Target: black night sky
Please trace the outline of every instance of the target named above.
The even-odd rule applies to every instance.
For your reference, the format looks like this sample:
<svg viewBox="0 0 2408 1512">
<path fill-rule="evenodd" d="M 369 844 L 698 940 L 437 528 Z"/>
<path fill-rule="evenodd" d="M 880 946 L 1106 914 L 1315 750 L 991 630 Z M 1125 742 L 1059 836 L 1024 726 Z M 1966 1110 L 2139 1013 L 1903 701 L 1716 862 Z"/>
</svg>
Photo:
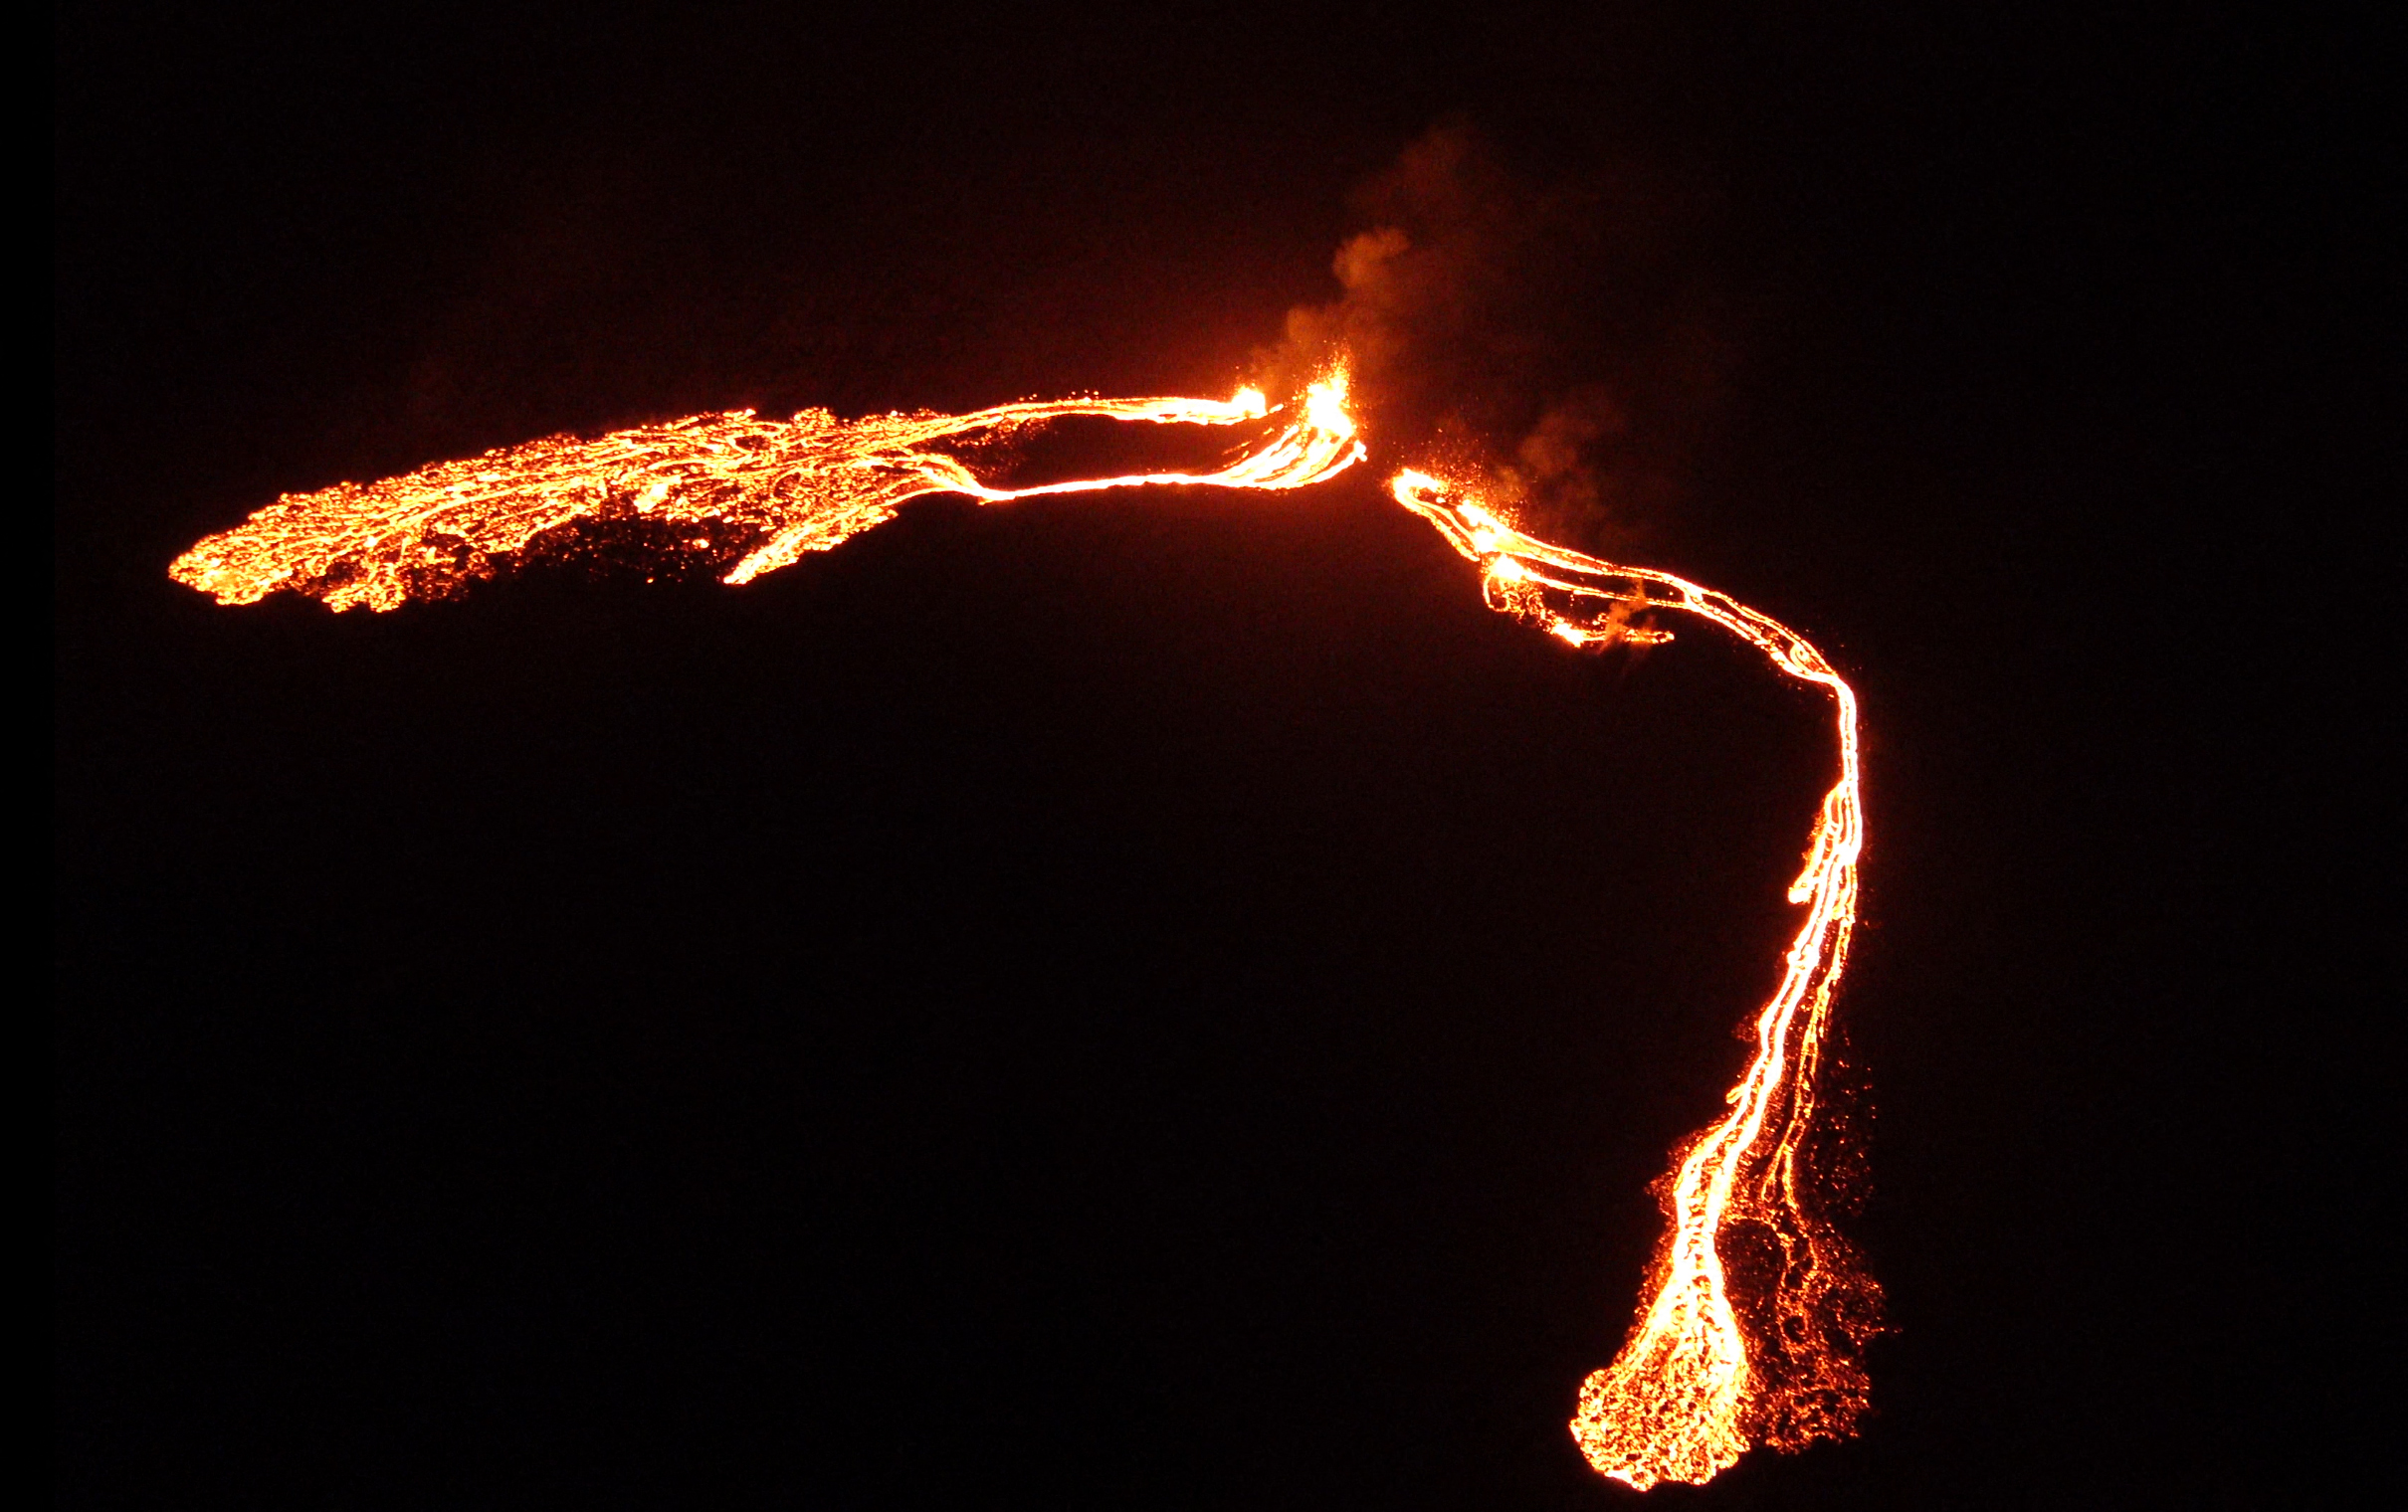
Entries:
<svg viewBox="0 0 2408 1512">
<path fill-rule="evenodd" d="M 69 4 L 56 23 L 56 1501 L 66 1507 L 1595 1508 L 1636 1503 L 1586 1470 L 1563 1428 L 1577 1382 L 1616 1351 L 1661 1222 L 1648 1191 L 1673 1144 L 1714 1115 L 1791 924 L 1781 897 L 1831 763 L 1823 705 L 1699 626 L 1643 655 L 1576 656 L 1480 607 L 1474 573 L 1379 486 L 1439 425 L 1503 458 L 1548 405 L 1587 394 L 1585 539 L 1728 590 L 1815 638 L 1866 699 L 1872 848 L 1840 1082 L 1871 1173 L 1850 1228 L 1891 1297 L 1864 1436 L 1650 1495 L 1668 1507 L 2250 1507 L 2319 1504 L 2321 1476 L 2396 1432 L 2320 1351 L 2365 1337 L 2377 1243 L 2352 1147 L 2390 1127 L 2366 905 L 2332 888 L 2380 840 L 2341 793 L 2367 774 L 2368 707 L 2336 699 L 2355 614 L 2306 587 L 2377 492 L 2350 455 L 2376 346 L 2349 257 L 2377 175 L 2345 127 L 2363 40 L 2171 8 L 1591 6 L 1432 17 L 1380 5 L 1054 11 Z M 1431 139 L 1476 142 L 1484 186 L 1432 233 L 1482 279 L 1372 392 L 1374 465 L 1294 496 L 1175 490 L 979 509 L 950 497 L 740 591 L 603 539 L 438 604 L 338 617 L 292 598 L 224 611 L 165 579 L 171 557 L 277 495 L 541 436 L 725 408 L 958 409 L 1063 392 L 1227 394 L 1299 309 L 1336 300 L 1334 250 L 1399 211 L 1394 164 Z M 1073 466 L 1118 443 L 1073 434 L 1039 461 Z"/>
</svg>

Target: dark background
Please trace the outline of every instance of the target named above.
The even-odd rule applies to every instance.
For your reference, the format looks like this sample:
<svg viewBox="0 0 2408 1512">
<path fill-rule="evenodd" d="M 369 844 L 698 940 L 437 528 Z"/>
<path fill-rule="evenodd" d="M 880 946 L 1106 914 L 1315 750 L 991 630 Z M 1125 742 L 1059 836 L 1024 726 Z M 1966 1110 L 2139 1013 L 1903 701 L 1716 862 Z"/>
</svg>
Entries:
<svg viewBox="0 0 2408 1512">
<path fill-rule="evenodd" d="M 1864 1436 L 1652 1494 L 1668 1506 L 2295 1505 L 2390 1429 L 2372 1417 L 2366 1148 L 2389 1127 L 2364 909 L 2327 881 L 2374 857 L 2377 827 L 2345 800 L 2379 708 L 2349 684 L 2376 340 L 2358 246 L 2374 150 L 2348 117 L 2364 40 L 2165 9 L 1600 7 L 1428 18 L 1390 7 L 1029 12 L 70 5 L 58 14 L 58 1500 L 71 1506 L 1594 1507 L 1630 1499 L 1582 1467 L 1562 1425 L 1579 1378 L 1615 1352 L 1660 1223 L 1645 1188 L 1729 1079 L 1790 923 L 1780 897 L 1829 765 L 1822 707 L 1698 629 L 1646 656 L 1577 657 L 1481 610 L 1468 569 L 1378 491 L 1401 454 L 1295 497 L 1176 492 L 977 510 L 948 499 L 741 592 L 600 552 L 378 618 L 286 601 L 224 612 L 164 579 L 170 557 L 275 495 L 538 436 L 723 407 L 963 408 L 1040 393 L 1226 392 L 1294 305 L 1326 302 L 1350 193 L 1438 120 L 1468 121 L 1531 184 L 1671 184 L 1673 196 L 1594 202 L 1633 223 L 1682 202 L 1680 253 L 1727 315 L 1712 405 L 1640 536 L 1646 560 L 1721 586 L 1815 637 L 1863 692 L 1870 733 L 1868 926 L 1842 1009 L 1874 1183 L 1856 1233 L 1893 1305 Z M 1544 297 L 1616 309 L 1610 258 Z"/>
</svg>

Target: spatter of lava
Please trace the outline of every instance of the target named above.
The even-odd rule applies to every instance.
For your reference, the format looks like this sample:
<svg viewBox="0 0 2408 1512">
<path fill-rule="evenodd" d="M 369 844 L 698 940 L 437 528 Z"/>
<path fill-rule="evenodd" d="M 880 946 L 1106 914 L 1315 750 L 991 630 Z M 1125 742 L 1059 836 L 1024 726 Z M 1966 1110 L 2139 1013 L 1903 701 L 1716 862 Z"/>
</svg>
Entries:
<svg viewBox="0 0 2408 1512">
<path fill-rule="evenodd" d="M 1787 1451 L 1851 1433 L 1869 1399 L 1861 1349 L 1879 1327 L 1881 1293 L 1819 1209 L 1810 1161 L 1833 999 L 1851 944 L 1864 840 L 1857 705 L 1853 690 L 1804 638 L 1729 597 L 1666 573 L 1606 562 L 1529 537 L 1469 488 L 1409 470 L 1392 479 L 1391 494 L 1480 567 L 1487 602 L 1577 648 L 1670 641 L 1658 613 L 1701 617 L 1757 649 L 1784 674 L 1826 689 L 1833 701 L 1839 762 L 1788 900 L 1805 908 L 1776 991 L 1754 1019 L 1753 1053 L 1721 1119 L 1687 1143 L 1665 1185 L 1670 1224 L 1645 1302 L 1618 1357 L 1583 1383 L 1570 1429 L 1597 1471 L 1642 1490 L 1669 1479 L 1703 1484 L 1758 1441 Z M 886 521 L 910 497 L 948 491 L 990 501 L 1161 483 L 1285 491 L 1326 480 L 1363 460 L 1341 368 L 1311 387 L 1296 411 L 1274 411 L 1251 389 L 1232 399 L 1083 399 L 1008 405 L 961 416 L 890 415 L 846 422 L 816 409 L 776 423 L 741 410 L 583 439 L 554 437 L 383 480 L 286 496 L 175 560 L 171 576 L 228 604 L 248 604 L 286 588 L 342 608 L 392 609 L 413 598 L 446 597 L 550 533 L 583 521 L 644 520 L 690 549 L 744 543 L 724 580 L 739 585 Z M 1141 473 L 1012 488 L 993 486 L 943 444 L 973 445 L 1074 416 L 1221 427 L 1260 423 L 1255 444 L 1218 472 Z"/>
</svg>

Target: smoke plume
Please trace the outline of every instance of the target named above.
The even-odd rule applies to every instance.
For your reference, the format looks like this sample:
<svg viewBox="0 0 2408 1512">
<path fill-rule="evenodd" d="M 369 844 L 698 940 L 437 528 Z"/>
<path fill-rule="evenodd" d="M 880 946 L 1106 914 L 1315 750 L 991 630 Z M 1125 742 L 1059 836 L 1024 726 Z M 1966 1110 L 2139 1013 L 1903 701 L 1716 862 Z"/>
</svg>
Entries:
<svg viewBox="0 0 2408 1512">
<path fill-rule="evenodd" d="M 1433 127 L 1355 194 L 1351 208 L 1364 229 L 1341 244 L 1332 265 L 1343 295 L 1334 303 L 1291 310 L 1282 347 L 1266 358 L 1273 390 L 1293 392 L 1337 350 L 1350 353 L 1357 404 L 1388 461 L 1477 476 L 1535 533 L 1593 548 L 1625 547 L 1644 537 L 1678 498 L 1722 390 L 1730 341 L 1697 248 L 1706 205 L 1661 174 L 1626 165 L 1547 183 L 1514 168 L 1491 140 L 1464 121 Z"/>
</svg>

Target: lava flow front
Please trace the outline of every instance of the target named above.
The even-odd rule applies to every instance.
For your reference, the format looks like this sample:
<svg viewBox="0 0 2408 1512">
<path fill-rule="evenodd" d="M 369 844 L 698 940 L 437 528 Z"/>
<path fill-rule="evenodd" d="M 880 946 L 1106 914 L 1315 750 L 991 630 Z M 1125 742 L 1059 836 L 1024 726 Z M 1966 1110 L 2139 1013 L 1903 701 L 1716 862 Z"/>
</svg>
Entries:
<svg viewBox="0 0 2408 1512">
<path fill-rule="evenodd" d="M 1852 689 L 1804 638 L 1731 598 L 1664 572 L 1609 563 L 1522 534 L 1472 494 L 1420 472 L 1404 472 L 1390 484 L 1396 500 L 1436 526 L 1459 552 L 1481 565 L 1487 602 L 1578 647 L 1670 640 L 1638 618 L 1656 608 L 1705 618 L 1762 652 L 1782 673 L 1827 688 L 1834 701 L 1840 767 L 1787 899 L 1806 907 L 1777 990 L 1755 1020 L 1751 1062 L 1726 1096 L 1731 1111 L 1688 1145 L 1669 1186 L 1670 1230 L 1655 1266 L 1654 1289 L 1618 1359 L 1585 1381 L 1571 1429 L 1591 1465 L 1643 1491 L 1663 1479 L 1705 1483 L 1756 1440 L 1786 1449 L 1849 1433 L 1867 1406 L 1869 1384 L 1858 1353 L 1878 1327 L 1880 1292 L 1819 1211 L 1807 1157 L 1834 990 L 1844 967 L 1856 914 L 1857 866 L 1864 845 L 1856 700 Z M 1748 1228 L 1769 1250 L 1744 1328 L 1720 1241 Z"/>
<path fill-rule="evenodd" d="M 1797 634 L 1726 596 L 1666 573 L 1605 562 L 1527 536 L 1471 490 L 1407 471 L 1393 478 L 1391 493 L 1481 567 L 1488 602 L 1578 648 L 1670 640 L 1649 618 L 1656 610 L 1699 616 L 1757 648 L 1781 673 L 1826 688 L 1835 706 L 1839 766 L 1788 898 L 1805 909 L 1777 988 L 1754 1022 L 1753 1053 L 1722 1118 L 1684 1148 L 1666 1192 L 1671 1223 L 1644 1305 L 1618 1358 L 1583 1383 L 1571 1431 L 1597 1471 L 1642 1490 L 1666 1479 L 1705 1483 L 1757 1441 L 1785 1450 L 1852 1432 L 1869 1395 L 1860 1350 L 1878 1327 L 1880 1292 L 1817 1207 L 1811 1148 L 1834 991 L 1849 953 L 1864 841 L 1855 694 L 1820 654 Z M 287 496 L 176 559 L 173 578 L 236 605 L 288 588 L 342 608 L 391 609 L 412 598 L 444 597 L 526 549 L 538 536 L 585 520 L 642 519 L 671 527 L 675 550 L 741 550 L 724 580 L 738 585 L 883 522 L 915 495 L 954 491 L 986 501 L 1161 483 L 1284 491 L 1328 479 L 1363 459 L 1341 369 L 1312 386 L 1295 415 L 1248 389 L 1229 402 L 1179 398 L 1017 403 L 961 416 L 902 414 L 845 422 L 816 409 L 779 424 L 740 410 L 582 439 L 554 437 L 382 480 Z M 992 485 L 940 443 L 971 446 L 1072 416 L 1210 426 L 1259 425 L 1256 444 L 1218 472 L 1141 473 L 1012 488 Z"/>
</svg>

